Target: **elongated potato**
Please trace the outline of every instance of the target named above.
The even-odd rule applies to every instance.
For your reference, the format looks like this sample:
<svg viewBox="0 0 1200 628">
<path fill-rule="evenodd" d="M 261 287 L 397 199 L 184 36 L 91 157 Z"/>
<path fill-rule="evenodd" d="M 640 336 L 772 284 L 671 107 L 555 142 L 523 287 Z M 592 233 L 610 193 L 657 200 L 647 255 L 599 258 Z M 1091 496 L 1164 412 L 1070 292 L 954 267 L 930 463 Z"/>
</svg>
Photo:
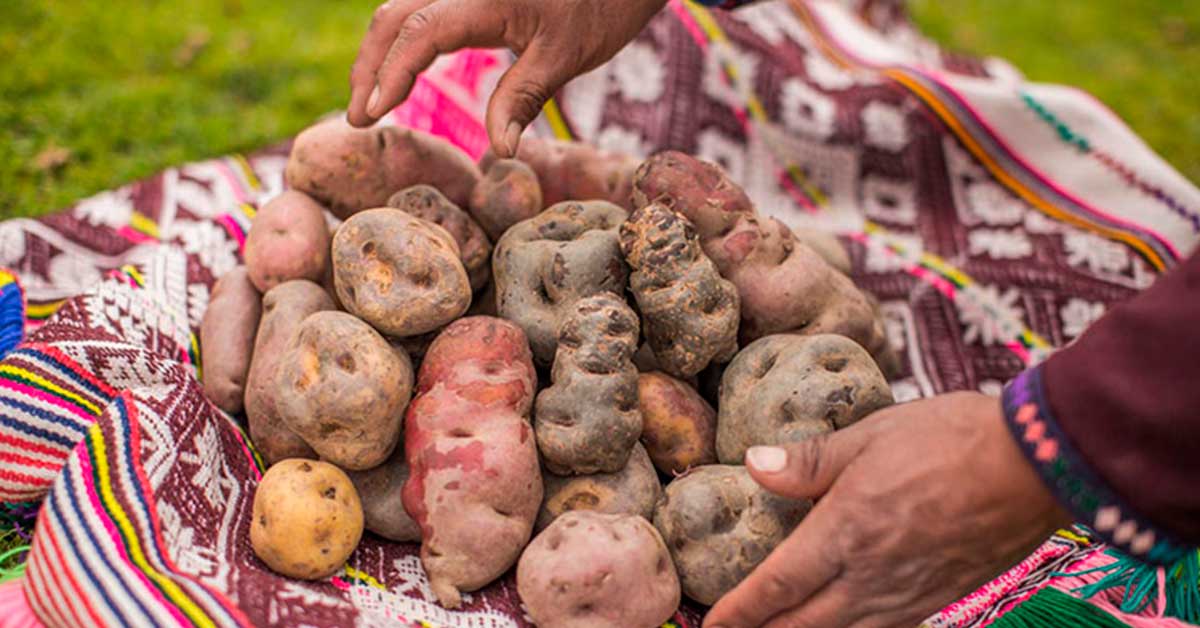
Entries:
<svg viewBox="0 0 1200 628">
<path fill-rule="evenodd" d="M 505 231 L 513 225 L 536 216 L 544 208 L 542 192 L 537 176 L 529 166 L 517 160 L 507 159 L 493 162 L 471 194 L 470 213 L 493 241 L 498 241 Z"/>
<path fill-rule="evenodd" d="M 878 367 L 862 347 L 848 338 L 835 335 L 798 336 L 785 334 L 765 337 L 746 347 L 730 364 L 724 374 L 721 385 L 716 444 L 719 460 L 726 464 L 741 464 L 747 448 L 757 445 L 777 445 L 799 441 L 849 426 L 869 414 L 893 403 L 891 390 Z"/>
<path fill-rule="evenodd" d="M 644 448 L 636 443 L 624 468 L 615 473 L 604 473 L 567 477 L 558 476 L 551 473 L 544 473 L 545 497 L 534 529 L 540 531 L 565 512 L 576 510 L 588 510 L 610 514 L 630 514 L 652 519 L 655 505 L 661 496 L 662 490 L 657 474 Z"/>
<path fill-rule="evenodd" d="M 398 192 L 389 199 L 387 205 L 442 227 L 453 237 L 460 251 L 460 258 L 469 277 L 472 291 L 478 291 L 489 282 L 491 274 L 491 244 L 480 225 L 468 214 L 450 201 L 437 189 L 427 185 L 417 185 Z"/>
<path fill-rule="evenodd" d="M 337 217 L 345 219 L 359 211 L 384 206 L 392 193 L 418 184 L 432 185 L 459 207 L 465 207 L 474 188 L 481 175 L 477 167 L 467 155 L 444 139 L 413 129 L 382 125 L 367 129 L 355 129 L 340 117 L 328 119 L 305 130 L 296 137 L 285 172 L 285 178 L 289 187 L 302 191 L 330 209 Z"/>
<path fill-rule="evenodd" d="M 497 292 L 497 307 L 501 316 L 518 324 L 529 337 L 534 355 L 539 364 L 549 365 L 554 357 L 559 328 L 564 317 L 579 299 L 602 292 L 624 293 L 629 273 L 620 250 L 618 230 L 628 214 L 614 204 L 600 202 L 563 202 L 534 217 L 511 227 L 497 244 L 493 258 L 493 274 Z"/>
<path fill-rule="evenodd" d="M 263 476 L 255 492 L 250 530 L 250 541 L 255 554 L 274 571 L 288 577 L 316 580 L 338 573 L 358 544 L 363 531 L 363 515 L 361 503 L 354 487 L 345 473 L 333 465 L 313 460 L 286 459 L 271 467 Z"/>
<path fill-rule="evenodd" d="M 563 515 L 536 537 L 523 554 L 517 569 L 517 590 L 535 625 L 557 628 L 652 628 L 660 626 L 674 614 L 680 601 L 680 584 L 663 540 L 652 525 L 641 516 L 607 514 L 588 511 L 573 511 Z"/>
<path fill-rule="evenodd" d="M 254 352 L 247 381 L 245 405 L 251 439 L 266 461 L 271 464 L 287 458 L 317 458 L 316 454 L 308 444 L 286 426 L 279 415 L 277 405 L 281 391 L 276 384 L 278 373 L 285 347 L 304 319 L 312 313 L 334 309 L 334 302 L 318 284 L 305 280 L 294 280 L 278 285 L 263 296 L 263 312 L 254 346 Z"/>
<path fill-rule="evenodd" d="M 693 387 L 661 372 L 641 373 L 638 378 L 639 406 L 643 419 L 642 441 L 655 467 L 665 475 L 677 475 L 697 466 L 717 463 L 715 443 L 717 414 Z"/>
<path fill-rule="evenodd" d="M 285 281 L 301 278 L 321 283 L 329 266 L 330 232 L 321 206 L 303 193 L 295 190 L 286 190 L 266 204 L 255 216 L 245 242 L 244 255 L 250 278 L 259 291 L 264 292 Z"/>
<path fill-rule="evenodd" d="M 632 362 L 638 336 L 638 318 L 621 297 L 605 292 L 577 301 L 560 328 L 558 348 L 551 374 L 553 384 L 537 396 L 535 426 L 538 448 L 547 469 L 558 475 L 614 473 L 623 469 L 642 430 L 642 420 L 638 408 L 637 371 Z"/>
<path fill-rule="evenodd" d="M 728 362 L 736 352 L 740 302 L 736 287 L 720 275 L 712 261 L 704 254 L 694 228 L 686 218 L 661 204 L 650 204 L 634 212 L 621 228 L 621 248 L 631 269 L 630 287 L 636 299 L 644 321 L 644 332 L 661 368 L 678 377 L 693 377 L 711 362 Z"/>
<path fill-rule="evenodd" d="M 396 209 L 381 208 L 358 213 L 343 223 L 333 238 L 332 250 L 335 286 L 340 301 L 347 311 L 370 324 L 382 333 L 394 337 L 416 336 L 435 330 L 462 315 L 470 306 L 471 290 L 468 276 L 459 258 L 459 250 L 452 236 L 440 227 Z"/>
<path fill-rule="evenodd" d="M 366 470 L 382 464 L 392 452 L 400 437 L 404 412 L 411 396 L 413 383 L 411 363 L 401 349 L 391 345 L 366 323 L 345 312 L 317 312 L 305 318 L 285 349 L 277 377 L 277 386 L 282 390 L 276 406 L 286 426 L 302 438 L 325 460 L 347 470 Z"/>
<path fill-rule="evenodd" d="M 245 393 L 255 339 L 262 312 L 262 297 L 249 279 L 246 267 L 239 266 L 223 275 L 216 283 L 201 323 L 200 342 L 203 371 L 203 385 L 206 396 L 225 412 L 236 415 L 243 410 Z"/>
<path fill-rule="evenodd" d="M 701 604 L 711 605 L 745 578 L 781 542 L 787 537 L 812 508 L 810 500 L 790 500 L 772 494 L 759 486 L 742 466 L 710 465 L 697 468 L 671 482 L 656 509 L 654 523 L 670 551 L 685 595 Z"/>
<path fill-rule="evenodd" d="M 447 327 L 428 350 L 418 378 L 418 393 L 409 407 L 405 429 L 405 444 L 410 476 L 403 489 L 403 504 L 422 529 L 421 559 L 435 595 L 444 607 L 458 608 L 462 593 L 480 589 L 511 568 L 528 542 L 544 493 L 534 437 L 528 418 L 538 381 L 525 335 L 515 324 L 488 316 L 459 319 Z"/>
</svg>

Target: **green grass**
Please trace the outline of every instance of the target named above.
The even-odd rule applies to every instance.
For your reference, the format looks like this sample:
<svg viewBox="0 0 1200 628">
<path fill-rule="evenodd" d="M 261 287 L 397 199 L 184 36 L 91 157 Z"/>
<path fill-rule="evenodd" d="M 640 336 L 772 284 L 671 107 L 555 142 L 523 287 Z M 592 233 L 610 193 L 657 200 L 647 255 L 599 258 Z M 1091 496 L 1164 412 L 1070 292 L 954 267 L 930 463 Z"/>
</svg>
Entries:
<svg viewBox="0 0 1200 628">
<path fill-rule="evenodd" d="M 345 105 L 348 69 L 375 2 L 368 0 L 292 0 L 288 2 L 255 2 L 248 0 L 112 0 L 108 2 L 64 2 L 60 0 L 0 0 L 0 216 L 42 214 L 82 197 L 152 173 L 172 164 L 258 147 L 293 134 L 323 113 Z M 1200 181 L 1200 85 L 1191 74 L 1200 68 L 1200 3 L 1093 0 L 1058 3 L 1041 0 L 913 0 L 917 20 L 927 31 L 958 49 L 1005 56 L 1035 79 L 1072 83 L 1084 87 L 1110 104 L 1186 175 Z"/>
<path fill-rule="evenodd" d="M 1200 79 L 1200 2 L 1168 0 L 1076 0 L 1058 3 L 1046 0 L 910 0 L 913 15 L 925 33 L 953 49 L 1003 57 L 1018 67 L 1030 80 L 1070 84 L 1085 89 L 1110 106 L 1163 157 L 1194 182 L 1200 182 Z"/>
</svg>

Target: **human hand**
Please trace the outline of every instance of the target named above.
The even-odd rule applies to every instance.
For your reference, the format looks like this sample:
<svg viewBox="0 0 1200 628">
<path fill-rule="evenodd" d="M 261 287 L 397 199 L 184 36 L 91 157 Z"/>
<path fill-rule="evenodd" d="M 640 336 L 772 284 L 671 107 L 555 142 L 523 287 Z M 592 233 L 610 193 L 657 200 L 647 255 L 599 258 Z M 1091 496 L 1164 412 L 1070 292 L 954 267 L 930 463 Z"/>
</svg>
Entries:
<svg viewBox="0 0 1200 628">
<path fill-rule="evenodd" d="M 841 431 L 781 448 L 756 447 L 747 452 L 746 463 L 753 477 L 769 491 L 792 498 L 820 498 L 810 514 L 754 572 L 715 605 L 705 620 L 704 627 L 912 628 L 935 611 L 981 585 L 1024 557 L 1056 529 L 1070 523 L 1070 517 L 1057 505 L 1006 429 L 999 400 L 976 393 L 956 393 L 886 408 Z"/>
<path fill-rule="evenodd" d="M 377 9 L 352 70 L 348 121 L 359 128 L 371 125 L 407 97 L 417 77 L 438 55 L 470 47 L 490 48 L 507 47 L 520 55 L 515 64 L 506 72 L 489 101 L 486 126 L 493 149 L 501 158 L 515 155 L 521 131 L 537 116 L 545 102 L 571 79 L 606 62 L 639 33 L 653 15 L 665 5 L 666 0 L 388 0 Z"/>
</svg>

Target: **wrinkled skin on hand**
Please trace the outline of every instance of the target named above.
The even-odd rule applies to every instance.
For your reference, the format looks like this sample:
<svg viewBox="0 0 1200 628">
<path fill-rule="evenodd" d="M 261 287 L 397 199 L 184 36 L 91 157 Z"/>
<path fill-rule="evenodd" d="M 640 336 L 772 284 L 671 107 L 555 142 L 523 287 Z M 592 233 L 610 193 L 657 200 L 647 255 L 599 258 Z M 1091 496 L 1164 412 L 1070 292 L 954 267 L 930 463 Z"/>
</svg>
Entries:
<svg viewBox="0 0 1200 628">
<path fill-rule="evenodd" d="M 641 31 L 667 0 L 419 0 L 391 0 L 378 7 L 364 38 L 350 76 L 351 94 L 347 119 L 357 127 L 369 126 L 407 97 L 418 76 L 437 56 L 466 48 L 508 48 L 520 56 L 500 80 L 487 108 L 486 128 L 495 152 L 502 158 L 515 156 L 522 131 L 541 111 L 546 101 L 570 80 L 607 62 Z"/>
<path fill-rule="evenodd" d="M 792 498 L 818 498 L 815 507 L 793 533 L 745 580 L 712 608 L 704 627 L 807 626 L 826 628 L 910 627 L 994 577 L 1024 557 L 1056 529 L 1070 522 L 1024 457 L 1005 425 L 999 400 L 976 393 L 955 393 L 887 408 L 844 430 L 783 447 L 751 448 L 746 465 L 756 481 L 775 494 Z"/>
</svg>

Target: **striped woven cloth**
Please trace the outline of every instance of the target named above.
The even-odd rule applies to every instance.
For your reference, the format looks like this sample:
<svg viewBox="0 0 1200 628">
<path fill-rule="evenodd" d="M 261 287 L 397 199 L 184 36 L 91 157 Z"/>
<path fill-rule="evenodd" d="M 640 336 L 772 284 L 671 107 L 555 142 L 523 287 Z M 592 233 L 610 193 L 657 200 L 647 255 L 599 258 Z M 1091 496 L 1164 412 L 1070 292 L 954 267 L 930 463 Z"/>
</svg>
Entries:
<svg viewBox="0 0 1200 628">
<path fill-rule="evenodd" d="M 1001 384 L 1076 336 L 1111 303 L 1130 297 L 1194 248 L 1200 231 L 1200 191 L 1158 158 L 1106 108 L 1076 89 L 1026 83 L 1014 68 L 998 60 L 948 55 L 919 35 L 894 2 L 775 1 L 724 14 L 675 0 L 612 62 L 572 83 L 547 109 L 533 133 L 581 139 L 640 156 L 672 147 L 722 164 L 764 211 L 794 226 L 821 227 L 842 235 L 853 259 L 854 281 L 880 299 L 890 341 L 905 359 L 892 388 L 900 402 L 964 388 L 998 394 Z M 202 396 L 196 334 L 214 279 L 238 264 L 254 208 L 281 191 L 287 145 L 186 165 L 83 201 L 53 216 L 0 222 L 0 313 L 0 497 L 13 524 L 28 526 L 30 513 L 38 513 L 21 587 L 0 587 L 0 608 L 26 608 L 45 625 L 271 625 L 288 626 L 409 625 L 486 628 L 528 626 L 511 575 L 467 598 L 459 612 L 437 606 L 412 546 L 367 537 L 338 576 L 312 584 L 279 578 L 253 557 L 248 541 L 250 503 L 263 464 L 236 419 L 220 412 Z M 1083 528 L 1061 531 L 1009 572 L 927 620 L 930 627 L 1180 625 L 1158 617 L 1159 599 L 1122 612 L 1122 593 L 1105 594 L 1088 606 L 1070 594 L 1113 560 Z M 473 51 L 442 58 L 387 121 L 441 134 L 476 157 L 486 148 L 481 119 L 489 90 L 511 61 L 505 53 Z M 671 624 L 697 627 L 704 609 L 685 604 Z"/>
</svg>

